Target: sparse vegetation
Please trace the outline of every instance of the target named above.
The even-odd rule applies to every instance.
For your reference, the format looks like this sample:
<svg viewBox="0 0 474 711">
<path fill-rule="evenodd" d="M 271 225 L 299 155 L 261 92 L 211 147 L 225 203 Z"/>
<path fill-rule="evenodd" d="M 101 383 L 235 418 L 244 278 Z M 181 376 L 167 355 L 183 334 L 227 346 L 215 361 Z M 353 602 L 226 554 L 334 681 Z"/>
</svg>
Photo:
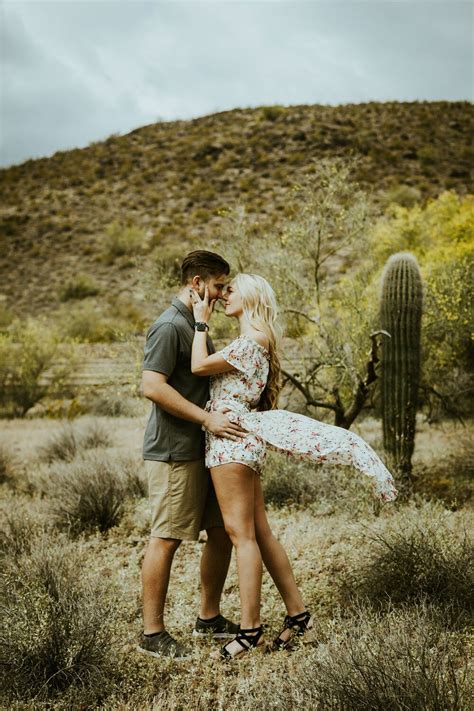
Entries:
<svg viewBox="0 0 474 711">
<path fill-rule="evenodd" d="M 428 508 L 425 513 L 412 510 L 410 515 L 401 516 L 394 526 L 381 533 L 372 532 L 363 537 L 370 542 L 368 549 L 364 546 L 363 559 L 358 561 L 357 566 L 346 578 L 344 586 L 349 597 L 361 598 L 379 607 L 424 601 L 444 608 L 444 620 L 455 623 L 468 621 L 474 610 L 474 548 L 466 532 L 462 535 L 453 532 L 447 524 L 443 510 Z"/>
<path fill-rule="evenodd" d="M 39 703 L 58 696 L 74 687 L 85 701 L 90 694 L 95 702 L 104 694 L 113 675 L 111 660 L 113 656 L 115 605 L 113 598 L 98 574 L 91 574 L 83 554 L 65 539 L 43 535 L 36 539 L 35 546 L 18 553 L 4 568 L 1 606 L 3 619 L 9 622 L 2 627 L 1 637 L 2 655 L 2 686 L 12 702 L 18 699 Z M 36 532 L 31 527 L 30 537 Z"/>
<path fill-rule="evenodd" d="M 49 328 L 45 323 L 28 318 L 27 322 L 15 321 L 7 331 L 0 334 L 0 413 L 4 416 L 22 416 L 47 394 L 60 391 L 66 369 L 58 369 L 46 378 L 47 372 L 53 363 L 58 350 L 59 337 L 56 331 Z"/>
<path fill-rule="evenodd" d="M 79 274 L 68 282 L 60 292 L 60 300 L 64 302 L 71 300 L 80 300 L 92 296 L 96 296 L 100 290 L 97 284 L 89 275 Z"/>
<path fill-rule="evenodd" d="M 145 248 L 146 242 L 145 232 L 135 225 L 125 225 L 117 221 L 115 221 L 106 228 L 103 242 L 106 259 L 111 263 L 118 257 L 138 254 Z"/>
<path fill-rule="evenodd" d="M 342 619 L 333 621 L 331 638 L 321 650 L 308 680 L 316 699 L 318 709 L 362 711 L 369 709 L 376 711 L 411 709 L 424 709 L 432 711 L 459 711 L 469 703 L 469 685 L 467 664 L 462 661 L 462 646 L 445 631 L 443 620 L 437 613 L 423 605 L 398 611 L 393 610 L 386 615 L 374 615 L 362 607 L 351 620 Z"/>
<path fill-rule="evenodd" d="M 56 466 L 42 485 L 50 502 L 51 515 L 58 526 L 65 529 L 74 536 L 95 531 L 103 533 L 118 524 L 124 514 L 127 496 L 138 497 L 144 495 L 145 487 L 141 482 L 139 473 L 140 467 L 128 460 L 121 459 L 98 451 L 92 454 L 84 453 L 81 457 L 70 463 Z"/>
<path fill-rule="evenodd" d="M 81 418 L 73 424 L 77 447 L 73 461 L 61 460 L 37 467 L 38 441 L 48 441 L 47 431 L 58 431 L 58 423 L 41 419 L 8 423 L 10 444 L 30 476 L 32 491 L 4 488 L 1 546 L 6 593 L 3 612 L 12 623 L 0 640 L 9 654 L 5 668 L 14 680 L 5 686 L 1 703 L 6 708 L 67 708 L 144 709 L 226 708 L 236 702 L 249 711 L 268 707 L 270 699 L 276 708 L 353 709 L 418 708 L 423 693 L 427 711 L 462 710 L 469 699 L 465 583 L 464 531 L 469 521 L 469 510 L 448 511 L 439 503 L 416 500 L 410 505 L 390 505 L 374 516 L 370 490 L 360 489 L 360 478 L 318 468 L 305 469 L 304 462 L 289 462 L 281 455 L 269 460 L 263 482 L 276 505 L 269 505 L 269 517 L 275 533 L 285 545 L 307 604 L 315 613 L 317 636 L 315 643 L 297 649 L 293 654 L 255 655 L 232 666 L 212 663 L 208 655 L 219 643 L 193 643 L 194 657 L 189 664 L 162 662 L 135 654 L 135 640 L 141 628 L 139 565 L 148 534 L 148 507 L 145 478 L 139 458 L 129 452 L 140 448 L 143 421 L 117 417 L 112 421 L 98 420 L 107 430 L 113 427 L 114 447 L 85 450 L 80 437 L 92 424 L 90 418 Z M 167 613 L 167 628 L 186 642 L 197 610 L 199 545 L 185 544 L 178 550 Z M 457 434 L 452 424 L 435 431 L 426 424 L 420 430 L 418 460 L 436 458 L 433 442 L 443 451 Z M 268 639 L 280 628 L 284 609 L 268 574 L 264 573 L 262 620 L 269 625 Z M 238 621 L 239 602 L 236 571 L 233 561 L 223 597 L 223 614 Z M 394 562 L 386 546 L 377 543 L 379 536 L 392 545 L 401 531 L 413 547 L 398 545 Z M 363 435 L 380 440 L 380 425 L 375 420 L 363 422 Z M 116 504 L 119 514 L 111 528 L 102 525 Z M 371 601 L 358 584 L 363 581 L 380 595 Z M 110 591 L 97 585 L 97 577 L 114 587 L 112 611 Z M 409 537 L 418 525 L 425 535 L 420 540 Z M 394 589 L 401 594 L 390 601 L 385 593 Z M 284 479 L 283 496 L 277 485 L 278 475 Z M 382 553 L 387 557 L 378 570 L 377 559 Z M 349 583 L 350 596 L 341 584 L 343 578 Z M 95 656 L 95 644 L 102 646 L 100 656 Z M 23 622 L 36 619 L 38 627 Z"/>
<path fill-rule="evenodd" d="M 89 449 L 101 447 L 106 447 L 112 445 L 112 439 L 110 433 L 102 424 L 97 421 L 91 421 L 80 429 L 67 423 L 59 432 L 52 436 L 48 442 L 41 448 L 40 455 L 43 460 L 49 463 L 56 461 L 72 461 L 82 449 Z"/>
</svg>

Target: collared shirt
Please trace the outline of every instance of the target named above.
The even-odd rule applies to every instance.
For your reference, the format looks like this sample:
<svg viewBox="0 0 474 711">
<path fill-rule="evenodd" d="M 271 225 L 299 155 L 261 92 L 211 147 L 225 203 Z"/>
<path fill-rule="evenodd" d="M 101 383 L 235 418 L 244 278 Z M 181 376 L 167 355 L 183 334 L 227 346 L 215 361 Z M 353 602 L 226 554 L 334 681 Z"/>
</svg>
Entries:
<svg viewBox="0 0 474 711">
<path fill-rule="evenodd" d="M 144 352 L 143 369 L 162 373 L 169 377 L 167 383 L 188 400 L 203 409 L 209 398 L 209 377 L 194 375 L 191 371 L 191 353 L 195 320 L 193 314 L 180 299 L 174 298 L 170 307 L 163 312 L 150 328 L 147 334 Z M 157 403 L 152 403 L 152 408 L 144 436 L 143 456 L 145 460 L 166 461 L 187 461 L 204 457 L 204 434 L 200 425 L 174 416 L 166 412 Z M 207 343 L 209 354 L 214 353 L 214 347 L 208 335 Z"/>
</svg>

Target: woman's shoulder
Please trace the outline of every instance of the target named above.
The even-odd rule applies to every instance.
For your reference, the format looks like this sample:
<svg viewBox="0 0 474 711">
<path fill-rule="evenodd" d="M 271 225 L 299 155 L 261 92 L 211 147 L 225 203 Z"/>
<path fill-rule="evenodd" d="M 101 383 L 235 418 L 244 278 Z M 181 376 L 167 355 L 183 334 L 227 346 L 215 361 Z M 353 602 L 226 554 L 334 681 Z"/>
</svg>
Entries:
<svg viewBox="0 0 474 711">
<path fill-rule="evenodd" d="M 265 334 L 260 331 L 254 331 L 247 333 L 243 334 L 238 338 L 245 338 L 256 343 L 260 346 L 266 351 L 268 352 L 269 348 L 269 339 Z"/>
</svg>

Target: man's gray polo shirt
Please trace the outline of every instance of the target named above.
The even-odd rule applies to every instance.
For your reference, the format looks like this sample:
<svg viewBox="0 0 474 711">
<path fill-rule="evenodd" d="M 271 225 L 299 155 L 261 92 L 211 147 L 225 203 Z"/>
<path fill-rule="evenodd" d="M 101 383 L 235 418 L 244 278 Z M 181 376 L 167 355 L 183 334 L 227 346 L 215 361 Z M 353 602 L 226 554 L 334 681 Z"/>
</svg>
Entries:
<svg viewBox="0 0 474 711">
<path fill-rule="evenodd" d="M 151 327 L 147 334 L 144 352 L 143 369 L 162 373 L 168 376 L 168 383 L 186 399 L 203 408 L 209 398 L 209 378 L 192 374 L 191 369 L 191 353 L 195 321 L 192 313 L 180 299 L 174 298 L 170 307 L 164 311 Z M 156 404 L 152 402 L 152 409 L 145 432 L 143 454 L 145 460 L 166 461 L 187 461 L 204 457 L 204 434 L 200 425 L 174 416 L 164 411 Z M 211 340 L 208 336 L 208 352 L 213 354 L 214 348 Z"/>
</svg>

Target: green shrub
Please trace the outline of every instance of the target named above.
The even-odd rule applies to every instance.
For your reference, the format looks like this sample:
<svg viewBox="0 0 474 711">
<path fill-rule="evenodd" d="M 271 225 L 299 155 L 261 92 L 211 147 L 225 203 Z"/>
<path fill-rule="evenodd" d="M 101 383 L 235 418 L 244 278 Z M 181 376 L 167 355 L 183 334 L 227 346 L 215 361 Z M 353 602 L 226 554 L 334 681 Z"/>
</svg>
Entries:
<svg viewBox="0 0 474 711">
<path fill-rule="evenodd" d="M 6 305 L 6 300 L 2 299 L 0 294 L 0 331 L 6 330 L 11 324 L 14 320 L 14 316 L 10 309 Z"/>
<path fill-rule="evenodd" d="M 66 310 L 60 311 L 57 315 L 56 319 L 58 327 L 61 332 L 64 339 L 69 339 L 75 341 L 90 343 L 119 341 L 123 339 L 125 335 L 124 325 L 119 319 L 111 317 L 103 307 L 89 302 L 85 302 L 70 307 Z"/>
<path fill-rule="evenodd" d="M 27 411 L 47 395 L 52 395 L 60 391 L 67 367 L 49 372 L 57 354 L 59 341 L 57 332 L 49 327 L 44 322 L 28 319 L 24 321 L 15 321 L 7 331 L 0 334 L 0 413 L 6 416 L 24 416 Z"/>
<path fill-rule="evenodd" d="M 64 302 L 71 300 L 78 300 L 97 295 L 100 290 L 98 286 L 90 276 L 83 274 L 78 274 L 75 278 L 70 280 L 65 286 L 60 293 L 60 300 Z"/>
<path fill-rule="evenodd" d="M 285 114 L 286 110 L 285 106 L 277 105 L 273 105 L 269 106 L 265 106 L 261 108 L 261 114 L 263 119 L 269 121 L 274 122 L 281 116 Z"/>
<path fill-rule="evenodd" d="M 140 228 L 134 225 L 125 225 L 117 221 L 113 221 L 106 229 L 103 241 L 105 256 L 108 262 L 112 263 L 117 257 L 139 253 L 145 248 L 147 240 L 144 231 Z"/>
<path fill-rule="evenodd" d="M 0 632 L 2 652 L 2 686 L 11 702 L 16 699 L 31 700 L 38 704 L 72 688 L 80 690 L 82 699 L 88 695 L 90 701 L 98 702 L 107 689 L 113 670 L 114 629 L 116 622 L 116 604 L 103 583 L 100 575 L 92 576 L 89 572 L 89 561 L 65 538 L 35 537 L 35 545 L 15 557 L 4 569 L 1 609 L 3 619 L 8 621 Z M 36 533 L 32 527 L 30 537 Z"/>
</svg>

